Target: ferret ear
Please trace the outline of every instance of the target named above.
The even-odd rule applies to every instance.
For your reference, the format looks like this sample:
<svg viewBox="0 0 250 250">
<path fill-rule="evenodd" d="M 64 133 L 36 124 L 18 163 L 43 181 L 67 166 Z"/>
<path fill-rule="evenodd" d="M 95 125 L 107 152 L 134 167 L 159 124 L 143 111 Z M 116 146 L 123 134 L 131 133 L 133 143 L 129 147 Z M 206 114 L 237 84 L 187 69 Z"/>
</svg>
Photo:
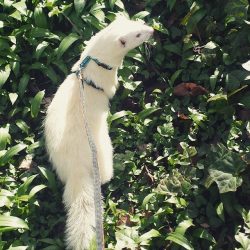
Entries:
<svg viewBox="0 0 250 250">
<path fill-rule="evenodd" d="M 125 48 L 126 46 L 126 42 L 125 38 L 121 37 L 119 39 L 119 44 L 120 42 L 121 46 Z"/>
</svg>

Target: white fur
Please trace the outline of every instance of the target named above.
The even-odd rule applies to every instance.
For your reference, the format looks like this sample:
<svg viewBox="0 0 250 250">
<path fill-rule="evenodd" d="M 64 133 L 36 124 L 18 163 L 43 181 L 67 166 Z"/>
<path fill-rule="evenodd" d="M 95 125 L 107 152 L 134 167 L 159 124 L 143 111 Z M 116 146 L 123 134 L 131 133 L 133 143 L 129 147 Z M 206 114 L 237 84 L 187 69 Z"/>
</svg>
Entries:
<svg viewBox="0 0 250 250">
<path fill-rule="evenodd" d="M 67 212 L 66 235 L 66 242 L 69 249 L 80 250 L 87 249 L 94 235 L 95 218 L 94 213 L 93 188 L 93 180 L 91 154 L 83 123 L 82 110 L 79 87 L 79 81 L 75 73 L 71 73 L 65 80 L 58 89 L 54 98 L 47 111 L 47 115 L 45 121 L 45 134 L 47 150 L 51 161 L 59 177 L 65 185 L 63 198 Z M 95 82 L 98 86 L 103 88 L 104 92 L 99 91 L 87 85 L 84 88 L 85 107 L 86 117 L 88 123 L 97 148 L 98 160 L 102 184 L 108 181 L 113 177 L 113 151 L 111 141 L 108 132 L 107 117 L 109 109 L 109 99 L 114 95 L 118 85 L 117 78 L 117 70 L 127 52 L 144 42 L 152 35 L 153 29 L 140 22 L 131 21 L 120 17 L 96 35 L 90 40 L 79 61 L 73 66 L 72 71 L 77 70 L 83 58 L 89 55 L 98 58 L 98 60 L 112 66 L 113 70 L 106 70 L 91 61 L 83 72 L 83 76 Z M 125 47 L 120 41 L 126 42 Z M 139 32 L 141 35 L 136 37 Z"/>
</svg>

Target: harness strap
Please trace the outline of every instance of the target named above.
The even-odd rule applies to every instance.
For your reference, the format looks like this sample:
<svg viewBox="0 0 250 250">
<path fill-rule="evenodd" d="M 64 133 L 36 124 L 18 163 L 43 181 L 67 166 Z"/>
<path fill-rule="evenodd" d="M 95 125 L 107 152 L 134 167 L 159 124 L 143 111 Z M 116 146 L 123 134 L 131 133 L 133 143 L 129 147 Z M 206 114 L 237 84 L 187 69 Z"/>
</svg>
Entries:
<svg viewBox="0 0 250 250">
<path fill-rule="evenodd" d="M 79 66 L 79 69 L 75 71 L 72 72 L 77 74 L 78 78 L 81 77 L 81 71 L 86 68 L 90 61 L 92 60 L 99 66 L 107 70 L 111 70 L 114 68 L 104 63 L 99 61 L 97 58 L 90 56 L 86 56 L 82 61 Z M 83 78 L 82 79 L 86 84 L 94 88 L 103 92 L 104 92 L 104 89 L 96 85 L 91 79 Z"/>
</svg>

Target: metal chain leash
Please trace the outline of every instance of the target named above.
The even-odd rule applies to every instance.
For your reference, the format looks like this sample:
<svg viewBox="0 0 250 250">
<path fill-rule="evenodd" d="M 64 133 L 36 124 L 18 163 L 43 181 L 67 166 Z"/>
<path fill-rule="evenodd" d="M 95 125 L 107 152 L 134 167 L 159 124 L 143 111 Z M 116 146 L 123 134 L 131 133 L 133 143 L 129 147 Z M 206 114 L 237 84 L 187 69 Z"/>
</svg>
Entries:
<svg viewBox="0 0 250 250">
<path fill-rule="evenodd" d="M 94 193 L 95 215 L 95 222 L 96 236 L 97 250 L 103 250 L 104 248 L 104 244 L 103 223 L 103 213 L 102 202 L 101 185 L 100 176 L 97 157 L 97 150 L 92 136 L 90 130 L 87 120 L 86 112 L 85 108 L 84 87 L 84 80 L 80 71 L 79 71 L 77 75 L 78 79 L 79 79 L 80 95 L 81 102 L 82 108 L 82 114 L 85 128 L 87 137 L 91 152 L 92 156 L 93 173 L 94 181 L 93 180 L 94 188 Z"/>
</svg>

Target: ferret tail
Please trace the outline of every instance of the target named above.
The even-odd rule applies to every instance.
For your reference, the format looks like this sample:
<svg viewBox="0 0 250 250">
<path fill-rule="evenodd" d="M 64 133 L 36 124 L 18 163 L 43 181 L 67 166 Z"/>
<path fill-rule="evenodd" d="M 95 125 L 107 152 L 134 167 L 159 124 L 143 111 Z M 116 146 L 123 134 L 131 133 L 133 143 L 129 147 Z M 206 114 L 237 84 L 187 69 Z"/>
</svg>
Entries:
<svg viewBox="0 0 250 250">
<path fill-rule="evenodd" d="M 74 250 L 89 250 L 95 248 L 95 208 L 94 204 L 93 189 L 91 184 L 91 186 L 81 183 L 81 188 L 78 186 L 80 183 L 77 182 L 69 183 L 66 182 L 64 194 L 64 201 L 67 212 L 66 231 L 66 243 L 67 249 Z"/>
</svg>

